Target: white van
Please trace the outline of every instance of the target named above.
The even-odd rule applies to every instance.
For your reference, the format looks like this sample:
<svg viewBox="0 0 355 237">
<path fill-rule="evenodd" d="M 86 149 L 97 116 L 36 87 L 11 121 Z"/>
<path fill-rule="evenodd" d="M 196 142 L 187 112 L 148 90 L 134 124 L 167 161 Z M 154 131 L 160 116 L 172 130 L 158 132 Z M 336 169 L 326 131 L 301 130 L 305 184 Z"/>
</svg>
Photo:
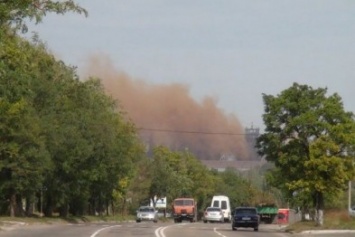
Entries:
<svg viewBox="0 0 355 237">
<path fill-rule="evenodd" d="M 222 209 L 224 217 L 224 221 L 226 222 L 230 222 L 231 220 L 231 209 L 229 197 L 222 195 L 217 195 L 212 197 L 211 207 L 218 207 Z"/>
</svg>

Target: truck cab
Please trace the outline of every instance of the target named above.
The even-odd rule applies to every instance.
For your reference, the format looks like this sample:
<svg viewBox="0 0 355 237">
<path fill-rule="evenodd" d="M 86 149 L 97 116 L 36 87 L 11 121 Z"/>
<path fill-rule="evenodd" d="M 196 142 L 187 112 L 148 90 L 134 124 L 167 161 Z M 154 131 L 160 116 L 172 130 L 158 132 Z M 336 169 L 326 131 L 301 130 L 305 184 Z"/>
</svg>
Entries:
<svg viewBox="0 0 355 237">
<path fill-rule="evenodd" d="M 185 220 L 192 222 L 196 221 L 197 215 L 197 206 L 195 200 L 192 198 L 178 198 L 173 201 L 172 207 L 174 222 L 177 223 L 181 222 Z"/>
</svg>

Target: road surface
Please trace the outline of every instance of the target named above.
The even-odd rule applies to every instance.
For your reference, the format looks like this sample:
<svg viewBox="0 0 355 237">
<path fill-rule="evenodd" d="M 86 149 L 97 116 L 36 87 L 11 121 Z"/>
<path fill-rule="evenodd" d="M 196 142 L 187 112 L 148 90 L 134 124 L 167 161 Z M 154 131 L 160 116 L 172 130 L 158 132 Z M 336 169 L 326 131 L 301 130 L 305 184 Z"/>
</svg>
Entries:
<svg viewBox="0 0 355 237">
<path fill-rule="evenodd" d="M 119 236 L 128 237 L 197 237 L 201 236 L 208 237 L 271 237 L 310 236 L 327 237 L 334 236 L 334 233 L 324 233 L 316 234 L 308 233 L 303 235 L 286 233 L 277 225 L 260 225 L 259 229 L 256 233 L 253 229 L 238 228 L 238 231 L 233 231 L 230 223 L 204 223 L 200 222 L 192 223 L 185 222 L 177 224 L 170 222 L 160 222 L 156 223 L 148 222 L 137 223 L 133 222 L 124 222 L 120 223 L 113 223 L 109 224 L 105 223 L 75 224 L 53 224 L 17 225 L 8 227 L 0 231 L 0 237 L 81 237 L 115 237 Z M 354 233 L 337 233 L 336 237 L 347 237 L 354 236 Z"/>
</svg>

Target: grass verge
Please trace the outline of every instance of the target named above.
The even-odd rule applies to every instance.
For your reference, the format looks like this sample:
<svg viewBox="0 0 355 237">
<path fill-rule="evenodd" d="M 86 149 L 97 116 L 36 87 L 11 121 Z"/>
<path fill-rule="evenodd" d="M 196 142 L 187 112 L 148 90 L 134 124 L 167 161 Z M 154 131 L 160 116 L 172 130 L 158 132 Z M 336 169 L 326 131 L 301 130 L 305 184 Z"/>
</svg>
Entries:
<svg viewBox="0 0 355 237">
<path fill-rule="evenodd" d="M 62 218 L 57 216 L 51 217 L 14 217 L 0 216 L 0 226 L 7 225 L 14 223 L 38 224 L 49 224 L 72 223 L 84 223 L 107 222 L 120 222 L 125 221 L 134 220 L 134 216 L 123 216 L 119 215 L 121 216 L 70 216 L 66 218 Z"/>
<path fill-rule="evenodd" d="M 355 218 L 349 216 L 348 212 L 343 210 L 326 210 L 324 214 L 324 222 L 323 226 L 317 226 L 316 222 L 314 221 L 303 221 L 292 224 L 287 226 L 285 230 L 287 231 L 285 232 L 293 232 L 297 233 L 308 230 L 355 230 Z"/>
</svg>

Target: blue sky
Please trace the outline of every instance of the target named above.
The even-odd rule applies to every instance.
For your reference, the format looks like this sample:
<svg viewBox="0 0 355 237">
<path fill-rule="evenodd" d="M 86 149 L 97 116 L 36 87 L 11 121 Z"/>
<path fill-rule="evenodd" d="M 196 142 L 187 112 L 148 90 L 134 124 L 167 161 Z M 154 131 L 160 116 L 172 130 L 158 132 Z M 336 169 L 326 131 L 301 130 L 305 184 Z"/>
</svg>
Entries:
<svg viewBox="0 0 355 237">
<path fill-rule="evenodd" d="M 342 97 L 346 111 L 355 112 L 355 102 L 353 98 L 355 87 L 355 1 L 351 0 L 103 0 L 81 0 L 76 2 L 89 11 L 89 17 L 73 14 L 47 16 L 40 25 L 30 27 L 30 31 L 36 31 L 54 53 L 68 64 L 75 65 L 80 69 L 90 54 L 101 53 L 107 55 L 112 61 L 115 67 L 131 76 L 155 84 L 181 83 L 189 87 L 191 95 L 197 100 L 210 95 L 215 98 L 219 107 L 226 113 L 231 113 L 237 116 L 243 126 L 263 127 L 262 117 L 263 111 L 262 94 L 277 94 L 291 86 L 293 82 L 310 85 L 315 88 L 327 86 L 329 93 L 337 93 Z"/>
</svg>

